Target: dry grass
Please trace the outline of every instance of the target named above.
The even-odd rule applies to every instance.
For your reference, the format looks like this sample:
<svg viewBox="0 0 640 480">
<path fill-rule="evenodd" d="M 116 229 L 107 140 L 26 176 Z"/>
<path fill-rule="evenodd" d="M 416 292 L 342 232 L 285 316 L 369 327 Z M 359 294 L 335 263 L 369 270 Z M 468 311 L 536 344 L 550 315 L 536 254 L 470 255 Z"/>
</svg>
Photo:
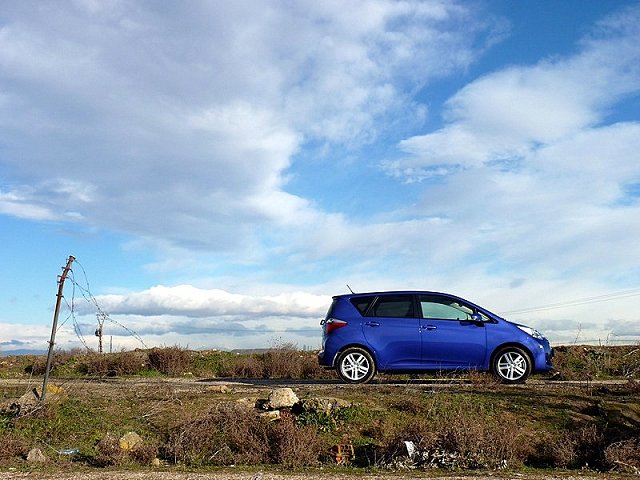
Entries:
<svg viewBox="0 0 640 480">
<path fill-rule="evenodd" d="M 383 424 L 376 426 L 384 431 L 373 432 L 376 437 L 382 437 L 381 458 L 383 462 L 390 462 L 406 454 L 405 441 L 412 441 L 419 453 L 413 460 L 414 464 L 421 467 L 460 468 L 491 468 L 518 467 L 524 463 L 530 452 L 528 445 L 527 432 L 518 422 L 515 416 L 503 411 L 498 413 L 466 401 L 445 403 L 436 398 L 426 407 L 427 412 L 420 415 L 424 410 L 414 402 L 405 399 L 394 407 L 417 414 L 399 425 Z"/>
<path fill-rule="evenodd" d="M 269 437 L 272 444 L 271 459 L 273 463 L 289 467 L 296 467 L 309 466 L 317 464 L 319 457 L 323 450 L 323 443 L 317 429 L 310 425 L 299 425 L 296 421 L 295 417 L 291 414 L 283 413 L 281 421 L 271 424 L 270 427 Z"/>
<path fill-rule="evenodd" d="M 95 465 L 101 467 L 118 466 L 122 464 L 125 458 L 126 453 L 120 446 L 118 438 L 111 433 L 107 433 L 96 445 L 96 453 L 94 460 Z"/>
<path fill-rule="evenodd" d="M 604 453 L 607 464 L 614 470 L 629 473 L 640 474 L 640 438 L 634 438 L 617 442 L 608 446 Z"/>
<path fill-rule="evenodd" d="M 279 422 L 269 422 L 252 409 L 240 404 L 225 402 L 217 405 L 207 414 L 184 422 L 174 427 L 170 433 L 165 452 L 166 456 L 176 463 L 181 463 L 191 466 L 243 464 L 277 464 L 289 467 L 312 465 L 318 462 L 318 457 L 322 448 L 320 440 L 315 428 L 297 425 L 293 416 L 284 413 Z"/>
<path fill-rule="evenodd" d="M 77 359 L 78 364 L 76 368 L 80 372 L 90 376 L 113 376 L 134 375 L 149 368 L 149 361 L 147 353 L 143 351 L 123 351 L 125 352 L 103 354 L 93 353 L 87 354 Z"/>
<path fill-rule="evenodd" d="M 191 354 L 189 350 L 176 346 L 171 347 L 155 348 L 148 352 L 148 356 L 150 367 L 166 375 L 176 375 L 188 373 L 191 367 Z"/>
<path fill-rule="evenodd" d="M 77 350 L 67 351 L 56 351 L 52 361 L 52 375 L 69 376 L 97 376 L 148 375 L 153 372 L 170 376 L 193 374 L 204 376 L 242 378 L 287 379 L 304 378 L 326 378 L 334 375 L 320 367 L 315 352 L 299 351 L 294 344 L 282 343 L 275 345 L 264 353 L 235 355 L 228 352 L 196 352 L 177 346 L 154 348 L 147 351 L 139 350 L 100 354 L 94 352 Z M 24 367 L 28 374 L 43 375 L 46 365 L 46 356 L 31 357 L 29 364 Z"/>
<path fill-rule="evenodd" d="M 580 468 L 586 466 L 598 466 L 603 464 L 604 436 L 595 423 L 585 425 L 577 426 L 571 430 L 558 432 L 555 436 L 549 438 L 542 444 L 538 446 L 546 455 L 545 461 L 551 466 L 563 468 Z"/>
<path fill-rule="evenodd" d="M 91 463 L 95 466 L 102 467 L 122 466 L 127 464 L 150 465 L 157 455 L 158 450 L 155 445 L 148 443 L 144 443 L 137 445 L 131 450 L 126 450 L 121 447 L 119 439 L 109 431 L 97 443 L 95 449 L 96 453 Z"/>
<path fill-rule="evenodd" d="M 8 432 L 0 433 L 0 463 L 4 463 L 5 461 L 9 461 L 17 457 L 26 457 L 29 450 L 29 448 L 25 439 L 15 434 Z"/>
<path fill-rule="evenodd" d="M 640 378 L 640 346 L 636 345 L 604 346 L 577 345 L 559 346 L 554 349 L 554 368 L 558 374 L 560 379 L 569 380 L 586 380 L 608 378 L 619 378 L 636 379 Z"/>
</svg>

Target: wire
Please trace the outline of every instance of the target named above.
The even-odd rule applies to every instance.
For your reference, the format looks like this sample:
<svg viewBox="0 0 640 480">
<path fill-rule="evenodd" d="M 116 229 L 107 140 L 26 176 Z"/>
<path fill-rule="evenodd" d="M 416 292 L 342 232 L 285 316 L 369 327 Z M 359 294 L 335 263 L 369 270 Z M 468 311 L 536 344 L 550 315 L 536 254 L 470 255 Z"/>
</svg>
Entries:
<svg viewBox="0 0 640 480">
<path fill-rule="evenodd" d="M 77 282 L 75 278 L 75 272 L 71 269 L 68 278 L 72 284 L 72 290 L 71 303 L 63 296 L 66 305 L 69 310 L 69 315 L 58 325 L 58 331 L 70 319 L 72 320 L 74 331 L 77 337 L 87 350 L 91 350 L 90 349 L 82 333 L 80 325 L 77 320 L 75 313 L 76 309 L 76 288 L 80 293 L 83 299 L 89 303 L 93 304 L 97 312 L 97 315 L 101 324 L 106 320 L 123 329 L 136 339 L 146 348 L 148 348 L 142 338 L 133 330 L 111 318 L 100 306 L 96 298 L 91 292 L 86 271 L 80 262 L 76 259 L 75 264 L 79 266 L 83 274 L 86 287 Z"/>
<path fill-rule="evenodd" d="M 564 308 L 608 301 L 637 296 L 640 296 L 640 289 L 633 289 L 631 290 L 617 292 L 591 297 L 587 297 L 566 302 L 562 302 L 514 310 L 503 312 L 501 312 L 501 315 L 511 315 L 516 314 L 550 310 L 560 308 Z"/>
</svg>

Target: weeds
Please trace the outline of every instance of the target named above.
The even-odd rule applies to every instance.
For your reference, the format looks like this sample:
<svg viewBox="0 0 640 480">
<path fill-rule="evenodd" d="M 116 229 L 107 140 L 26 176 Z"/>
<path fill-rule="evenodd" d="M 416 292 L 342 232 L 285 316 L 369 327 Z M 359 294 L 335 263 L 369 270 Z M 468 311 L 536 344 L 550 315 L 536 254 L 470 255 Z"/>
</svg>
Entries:
<svg viewBox="0 0 640 480">
<path fill-rule="evenodd" d="M 85 355 L 77 359 L 78 364 L 77 369 L 80 372 L 92 376 L 118 376 L 138 374 L 149 368 L 149 360 L 146 352 L 138 351 L 129 351 L 125 352 L 100 354 L 94 353 Z"/>
<path fill-rule="evenodd" d="M 8 432 L 0 433 L 0 464 L 12 460 L 17 457 L 22 457 L 26 456 L 29 449 L 25 439 L 13 433 Z"/>
<path fill-rule="evenodd" d="M 411 442 L 418 453 L 412 460 L 416 466 L 457 469 L 462 468 L 501 468 L 507 465 L 511 467 L 522 465 L 527 457 L 528 451 L 524 430 L 520 428 L 514 416 L 504 411 L 497 412 L 471 401 L 436 396 L 425 409 L 431 413 L 427 416 L 417 415 L 405 423 L 396 427 L 395 432 L 383 442 L 381 454 L 384 461 L 391 462 L 404 453 L 406 441 Z M 416 408 L 414 404 L 410 404 L 412 409 Z"/>
<path fill-rule="evenodd" d="M 316 464 L 321 450 L 321 445 L 316 429 L 309 426 L 298 426 L 291 414 L 283 414 L 279 422 L 268 422 L 253 410 L 239 404 L 226 402 L 218 405 L 205 415 L 183 423 L 173 428 L 169 436 L 165 453 L 175 463 L 183 463 L 190 466 L 245 464 L 267 464 L 272 463 L 290 467 Z"/>
<path fill-rule="evenodd" d="M 52 363 L 52 370 L 53 375 L 78 376 L 113 376 L 134 375 L 147 376 L 157 374 L 176 376 L 187 374 L 216 377 L 289 379 L 298 378 L 325 378 L 329 375 L 333 377 L 332 372 L 325 373 L 324 369 L 319 366 L 314 352 L 299 351 L 294 344 L 276 344 L 264 353 L 237 355 L 226 352 L 213 351 L 209 352 L 196 352 L 177 346 L 154 348 L 147 351 L 141 350 L 99 354 L 94 352 L 77 350 L 67 351 L 56 351 Z M 43 375 L 46 365 L 46 356 L 26 358 L 30 363 L 24 367 L 25 372 L 32 375 Z"/>
<path fill-rule="evenodd" d="M 178 346 L 172 346 L 174 347 L 154 348 L 148 353 L 148 358 L 150 367 L 166 375 L 177 375 L 186 373 L 190 371 L 191 361 L 191 355 L 189 351 Z"/>
<path fill-rule="evenodd" d="M 96 445 L 96 454 L 94 458 L 94 465 L 101 467 L 118 466 L 122 464 L 123 460 L 125 459 L 126 453 L 120 446 L 118 438 L 111 433 L 107 433 Z"/>
<path fill-rule="evenodd" d="M 553 359 L 554 367 L 560 379 L 569 380 L 586 380 L 619 377 L 631 379 L 640 377 L 640 348 L 636 346 L 595 346 L 575 345 L 573 346 L 561 346 L 554 349 L 555 354 Z"/>
<path fill-rule="evenodd" d="M 608 465 L 611 469 L 627 473 L 640 474 L 640 438 L 635 438 L 614 443 L 607 447 L 604 452 L 605 459 Z"/>
</svg>

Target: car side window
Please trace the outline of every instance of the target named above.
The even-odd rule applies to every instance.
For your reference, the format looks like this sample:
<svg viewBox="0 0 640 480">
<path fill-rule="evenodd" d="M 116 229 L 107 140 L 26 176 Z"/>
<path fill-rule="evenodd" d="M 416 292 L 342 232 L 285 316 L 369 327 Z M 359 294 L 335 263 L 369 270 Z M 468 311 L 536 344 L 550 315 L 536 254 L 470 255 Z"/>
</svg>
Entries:
<svg viewBox="0 0 640 480">
<path fill-rule="evenodd" d="M 413 305 L 413 299 L 411 295 L 389 295 L 385 296 L 380 296 L 367 316 L 382 317 L 411 318 L 415 317 Z"/>
<path fill-rule="evenodd" d="M 453 320 L 470 320 L 473 313 L 473 309 L 452 299 L 444 297 L 427 295 L 421 295 L 419 299 L 422 312 L 422 318 L 427 318 Z"/>
</svg>

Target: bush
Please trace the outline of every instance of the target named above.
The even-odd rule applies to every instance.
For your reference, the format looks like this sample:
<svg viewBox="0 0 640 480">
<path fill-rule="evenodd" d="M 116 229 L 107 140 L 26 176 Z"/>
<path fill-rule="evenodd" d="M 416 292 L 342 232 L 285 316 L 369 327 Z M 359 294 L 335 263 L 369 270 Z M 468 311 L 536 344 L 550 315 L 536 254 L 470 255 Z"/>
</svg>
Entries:
<svg viewBox="0 0 640 480">
<path fill-rule="evenodd" d="M 539 445 L 539 450 L 542 455 L 542 463 L 550 466 L 564 468 L 579 468 L 588 466 L 595 467 L 603 466 L 603 446 L 604 448 L 603 436 L 595 424 L 586 424 L 581 426 L 575 426 L 568 430 L 563 431 L 550 438 L 547 438 L 545 442 Z"/>
<path fill-rule="evenodd" d="M 238 378 L 262 378 L 264 375 L 264 365 L 260 358 L 254 355 L 246 355 L 238 357 L 229 373 L 231 377 Z"/>
<path fill-rule="evenodd" d="M 191 370 L 191 355 L 189 351 L 178 346 L 172 346 L 174 347 L 154 348 L 148 353 L 148 356 L 150 366 L 158 371 L 167 375 L 175 375 L 187 373 Z"/>
<path fill-rule="evenodd" d="M 67 367 L 71 363 L 77 358 L 87 354 L 86 350 L 75 348 L 77 349 L 65 350 L 55 350 L 52 357 L 50 373 L 63 367 Z M 27 372 L 33 375 L 44 375 L 45 373 L 48 355 L 39 355 L 34 360 L 33 364 L 27 368 Z"/>
<path fill-rule="evenodd" d="M 554 348 L 554 368 L 558 373 L 560 379 L 569 380 L 588 380 L 596 378 L 609 378 L 613 377 L 636 378 L 640 375 L 640 348 L 636 345 L 604 346 L 571 345 L 573 346 L 559 346 Z"/>
<path fill-rule="evenodd" d="M 310 465 L 317 463 L 322 447 L 320 439 L 314 427 L 297 425 L 292 415 L 284 413 L 279 421 L 269 422 L 259 415 L 254 409 L 234 403 L 220 403 L 204 416 L 189 420 L 173 428 L 166 446 L 165 455 L 175 463 L 183 463 L 190 466 L 245 464 L 266 464 L 273 463 L 291 467 Z"/>
<path fill-rule="evenodd" d="M 131 450 L 127 450 L 123 449 L 118 438 L 111 433 L 107 433 L 96 445 L 96 455 L 93 461 L 94 465 L 101 467 L 120 466 L 128 462 L 133 462 L 142 465 L 149 465 L 157 455 L 157 446 L 145 443 L 136 446 Z"/>
<path fill-rule="evenodd" d="M 382 434 L 383 442 L 381 456 L 383 463 L 395 464 L 408 454 L 404 442 L 409 441 L 413 443 L 417 453 L 412 460 L 414 464 L 421 467 L 454 469 L 495 468 L 513 467 L 522 465 L 530 451 L 525 433 L 518 425 L 516 417 L 502 410 L 498 413 L 467 400 L 437 396 L 429 407 L 429 415 L 417 415 L 406 418 L 405 422 L 399 425 L 388 425 L 383 421 L 371 434 L 377 438 Z M 420 408 L 416 403 L 405 401 L 397 403 L 401 410 L 410 411 Z M 386 430 L 394 433 L 385 434 Z"/>
<path fill-rule="evenodd" d="M 285 343 L 277 346 L 262 354 L 262 360 L 264 367 L 264 376 L 267 378 L 301 378 L 302 374 L 302 364 L 301 360 L 302 356 L 301 352 L 293 344 Z"/>
<path fill-rule="evenodd" d="M 631 473 L 640 474 L 640 438 L 630 439 L 617 442 L 607 447 L 604 452 L 606 461 L 609 467 L 609 468 L 626 473 Z"/>
<path fill-rule="evenodd" d="M 0 433 L 0 462 L 9 461 L 14 459 L 17 457 L 22 457 L 26 456 L 29 450 L 25 440 L 12 433 L 4 432 L 6 433 Z"/>
<path fill-rule="evenodd" d="M 121 465 L 125 457 L 125 451 L 120 448 L 119 440 L 114 435 L 107 433 L 96 445 L 96 455 L 94 461 L 97 466 L 104 467 Z"/>
<path fill-rule="evenodd" d="M 217 405 L 205 415 L 198 418 L 188 420 L 172 429 L 166 447 L 165 455 L 176 463 L 184 463 L 191 466 L 210 465 L 227 465 L 237 463 L 267 463 L 268 457 L 268 439 L 266 433 L 266 423 L 252 410 L 242 405 L 231 403 L 222 403 Z"/>
<path fill-rule="evenodd" d="M 269 436 L 271 443 L 271 457 L 272 462 L 287 467 L 297 467 L 316 465 L 323 449 L 321 440 L 317 432 L 316 428 L 310 425 L 300 425 L 296 423 L 295 417 L 286 413 L 282 413 L 281 421 L 270 423 Z"/>
<path fill-rule="evenodd" d="M 89 354 L 78 360 L 78 367 L 79 371 L 87 375 L 102 376 L 110 376 L 133 375 L 138 374 L 149 368 L 149 362 L 147 353 L 140 351 L 124 351 L 117 353 L 113 353 L 99 354 L 95 353 Z"/>
</svg>

